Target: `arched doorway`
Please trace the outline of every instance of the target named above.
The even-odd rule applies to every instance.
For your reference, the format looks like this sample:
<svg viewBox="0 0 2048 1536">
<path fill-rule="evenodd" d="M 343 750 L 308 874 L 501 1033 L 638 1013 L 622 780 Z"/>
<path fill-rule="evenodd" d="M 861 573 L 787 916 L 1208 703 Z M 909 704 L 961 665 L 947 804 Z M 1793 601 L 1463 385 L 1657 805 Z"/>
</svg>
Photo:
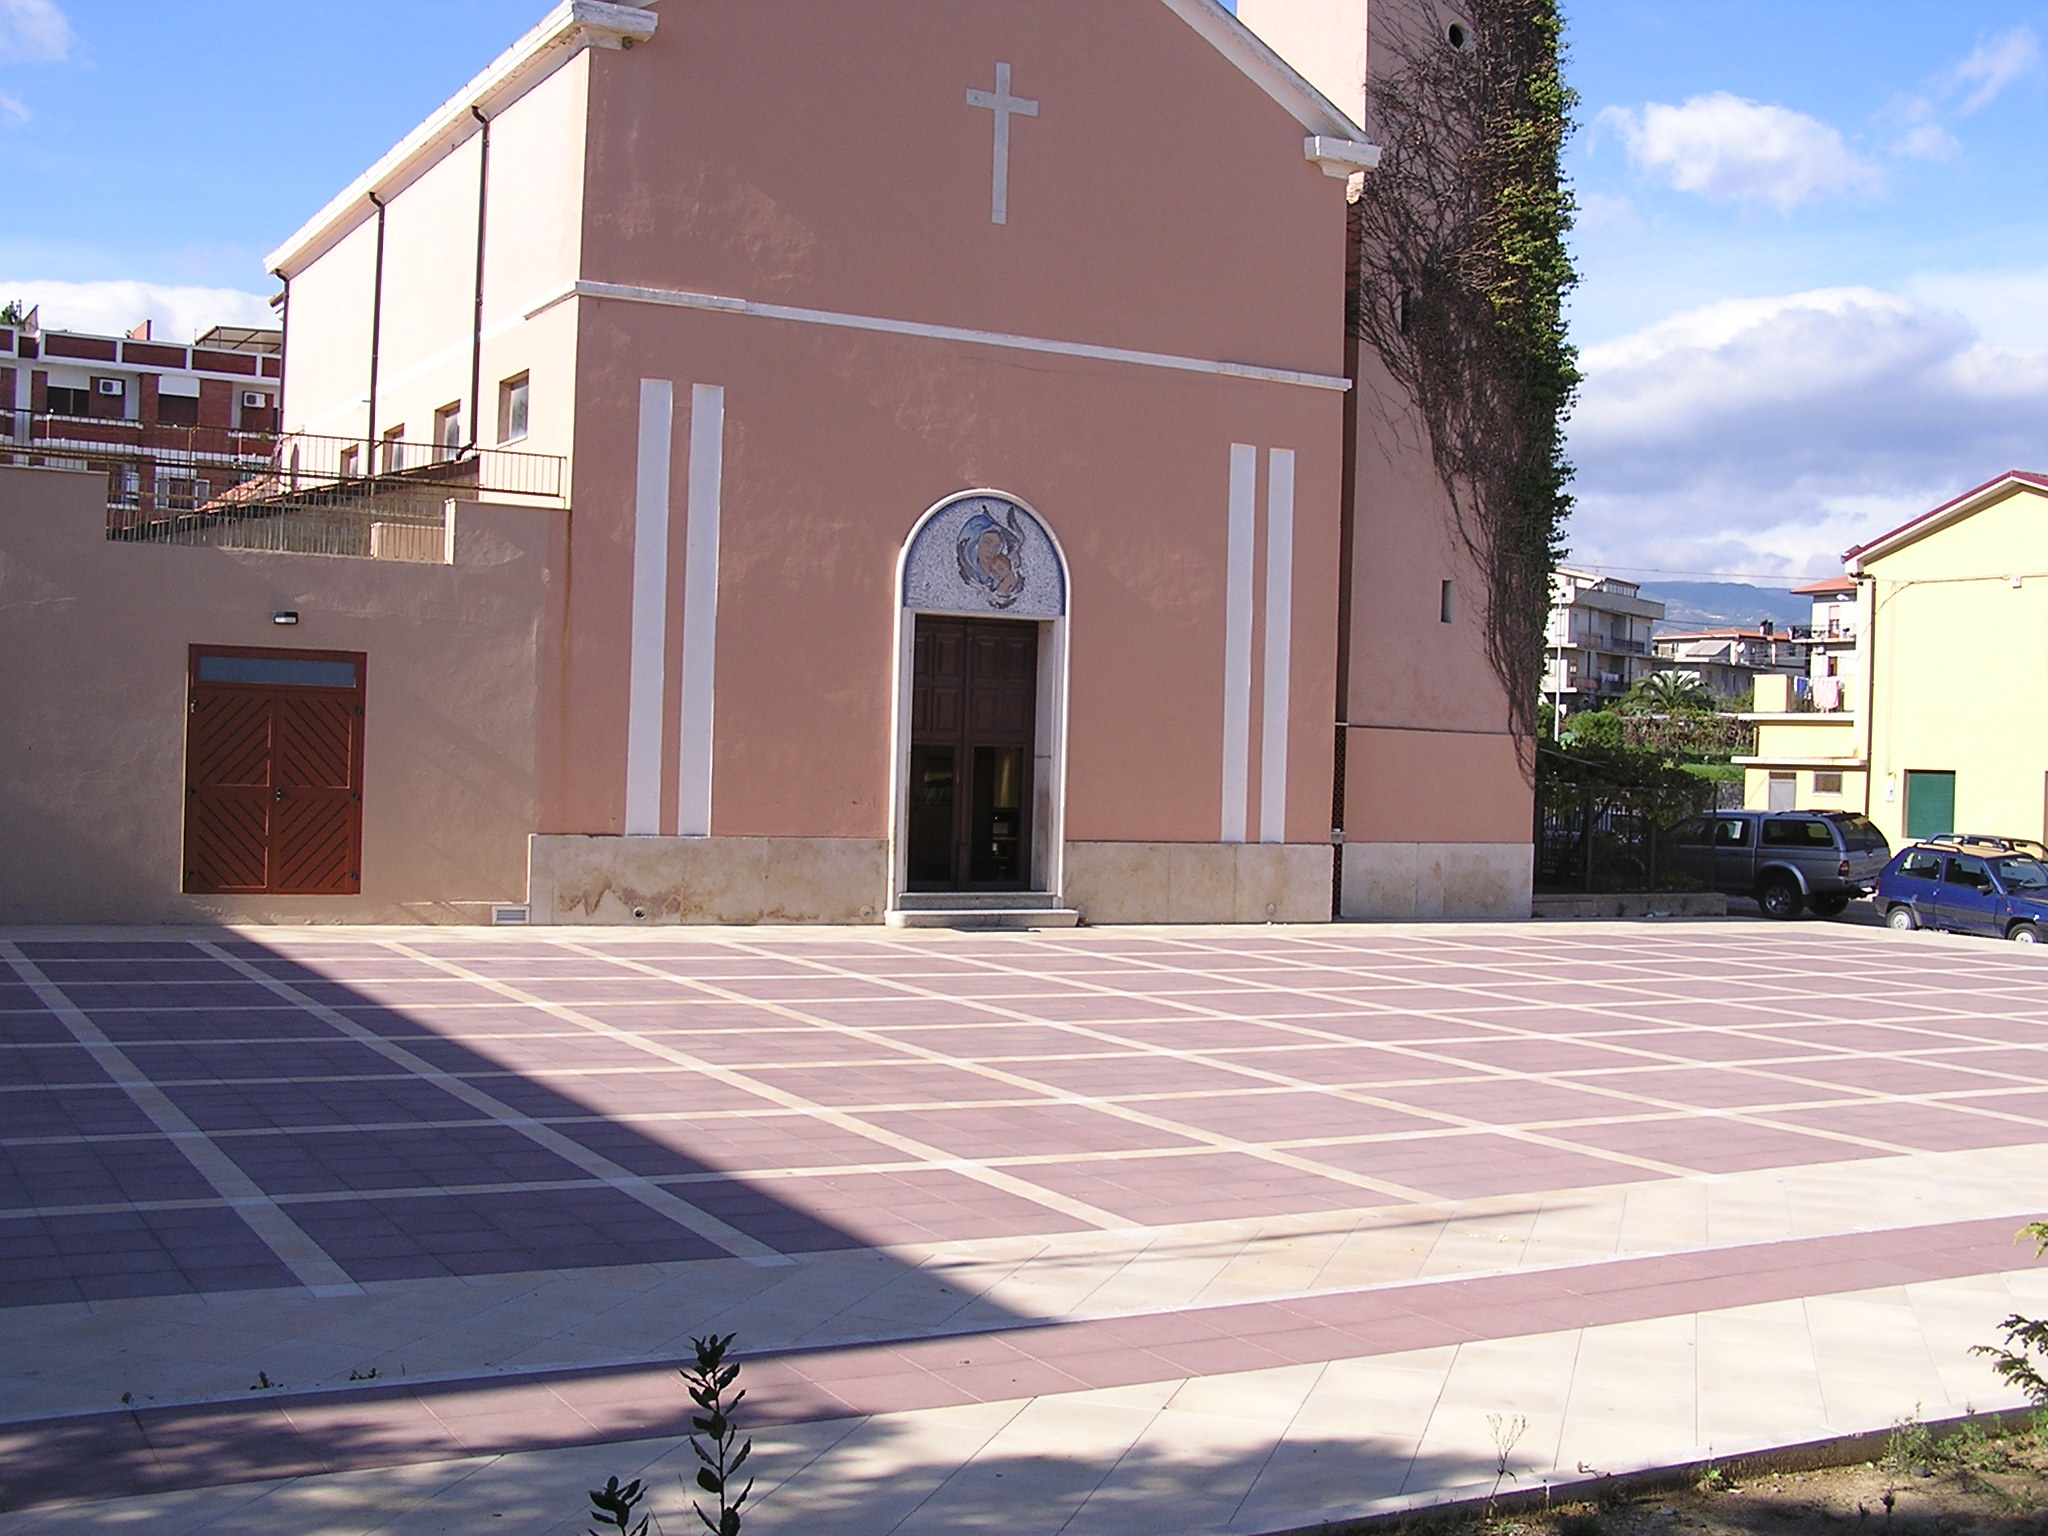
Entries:
<svg viewBox="0 0 2048 1536">
<path fill-rule="evenodd" d="M 1069 574 L 1062 551 L 1041 516 L 1017 497 L 990 489 L 947 497 L 921 517 L 902 548 L 897 587 L 897 672 L 891 827 L 892 909 L 907 892 L 928 902 L 947 892 L 947 905 L 1013 901 L 1023 892 L 1058 898 L 1063 840 Z"/>
</svg>

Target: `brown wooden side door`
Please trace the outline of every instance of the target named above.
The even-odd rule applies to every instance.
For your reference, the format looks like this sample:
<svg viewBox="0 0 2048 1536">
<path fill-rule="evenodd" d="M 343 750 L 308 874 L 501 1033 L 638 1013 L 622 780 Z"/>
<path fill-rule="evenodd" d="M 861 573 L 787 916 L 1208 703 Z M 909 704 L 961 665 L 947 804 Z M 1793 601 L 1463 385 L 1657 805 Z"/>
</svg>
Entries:
<svg viewBox="0 0 2048 1536">
<path fill-rule="evenodd" d="M 912 890 L 1014 890 L 1027 888 L 1031 875 L 1030 820 L 1036 708 L 1037 625 L 1029 622 L 920 616 L 915 621 L 908 819 L 908 878 Z"/>
<path fill-rule="evenodd" d="M 365 658 L 358 653 L 194 646 L 189 657 L 184 890 L 196 894 L 359 894 L 361 887 L 363 725 L 365 720 Z"/>
</svg>

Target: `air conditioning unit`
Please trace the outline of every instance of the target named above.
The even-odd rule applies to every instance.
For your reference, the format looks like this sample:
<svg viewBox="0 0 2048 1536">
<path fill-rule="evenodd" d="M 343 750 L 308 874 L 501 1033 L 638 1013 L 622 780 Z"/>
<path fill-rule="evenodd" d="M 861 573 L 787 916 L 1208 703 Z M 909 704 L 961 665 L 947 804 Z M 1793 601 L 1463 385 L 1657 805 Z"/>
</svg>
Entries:
<svg viewBox="0 0 2048 1536">
<path fill-rule="evenodd" d="M 242 395 L 241 405 L 245 409 L 259 409 L 267 407 L 269 403 L 269 397 L 259 391 L 245 391 Z"/>
<path fill-rule="evenodd" d="M 96 381 L 97 392 L 102 395 L 111 396 L 121 396 L 125 394 L 125 385 L 122 380 L 114 378 L 101 378 Z"/>
</svg>

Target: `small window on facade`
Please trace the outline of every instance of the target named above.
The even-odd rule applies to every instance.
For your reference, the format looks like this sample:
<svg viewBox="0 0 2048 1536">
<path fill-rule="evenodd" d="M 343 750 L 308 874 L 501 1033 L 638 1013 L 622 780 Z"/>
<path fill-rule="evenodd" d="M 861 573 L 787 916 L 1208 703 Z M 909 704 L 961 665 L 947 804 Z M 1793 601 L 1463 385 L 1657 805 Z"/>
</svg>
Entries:
<svg viewBox="0 0 2048 1536">
<path fill-rule="evenodd" d="M 1816 794 L 1838 795 L 1842 793 L 1842 774 L 1838 772 L 1815 772 L 1813 788 Z"/>
<path fill-rule="evenodd" d="M 1441 582 L 1440 595 L 1440 622 L 1447 624 L 1453 622 L 1454 612 L 1454 582 L 1448 579 Z"/>
<path fill-rule="evenodd" d="M 91 392 L 86 388 L 71 388 L 52 386 L 47 391 L 48 412 L 54 415 L 84 417 L 89 415 Z"/>
<path fill-rule="evenodd" d="M 506 443 L 522 440 L 528 435 L 529 407 L 529 375 L 522 374 L 501 382 L 499 394 L 499 442 Z"/>
<path fill-rule="evenodd" d="M 346 479 L 356 477 L 359 471 L 359 449 L 352 444 L 341 451 L 339 461 L 339 477 Z"/>
<path fill-rule="evenodd" d="M 405 468 L 404 426 L 402 423 L 389 429 L 382 435 L 381 473 L 397 473 Z"/>
<path fill-rule="evenodd" d="M 461 404 L 457 401 L 436 410 L 434 417 L 434 441 L 440 457 L 448 457 L 463 446 L 463 434 Z"/>
</svg>

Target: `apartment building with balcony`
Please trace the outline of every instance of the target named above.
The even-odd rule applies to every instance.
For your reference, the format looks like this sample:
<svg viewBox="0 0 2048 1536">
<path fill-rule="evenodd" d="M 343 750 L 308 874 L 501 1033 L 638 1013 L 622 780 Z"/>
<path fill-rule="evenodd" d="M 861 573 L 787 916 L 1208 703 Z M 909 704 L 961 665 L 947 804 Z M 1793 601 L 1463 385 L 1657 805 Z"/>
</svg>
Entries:
<svg viewBox="0 0 2048 1536">
<path fill-rule="evenodd" d="M 1586 570 L 1560 566 L 1553 576 L 1551 609 L 1546 634 L 1547 665 L 1543 693 L 1561 715 L 1599 706 L 1619 698 L 1653 667 L 1653 627 L 1666 614 L 1666 604 L 1640 596 L 1640 584 Z"/>
<path fill-rule="evenodd" d="M 138 523 L 160 515 L 188 515 L 268 461 L 276 434 L 282 371 L 281 330 L 217 325 L 188 344 L 157 339 L 147 319 L 124 336 L 41 329 L 33 311 L 19 324 L 0 327 L 0 463 L 105 469 L 110 479 L 110 507 L 129 512 Z"/>
<path fill-rule="evenodd" d="M 1858 639 L 1862 624 L 1860 590 L 1856 581 L 1845 575 L 1820 580 L 1793 589 L 1794 593 L 1812 599 L 1811 625 L 1795 628 L 1791 634 L 1805 643 L 1814 709 L 1829 712 L 1853 708 L 1860 686 Z"/>
</svg>

